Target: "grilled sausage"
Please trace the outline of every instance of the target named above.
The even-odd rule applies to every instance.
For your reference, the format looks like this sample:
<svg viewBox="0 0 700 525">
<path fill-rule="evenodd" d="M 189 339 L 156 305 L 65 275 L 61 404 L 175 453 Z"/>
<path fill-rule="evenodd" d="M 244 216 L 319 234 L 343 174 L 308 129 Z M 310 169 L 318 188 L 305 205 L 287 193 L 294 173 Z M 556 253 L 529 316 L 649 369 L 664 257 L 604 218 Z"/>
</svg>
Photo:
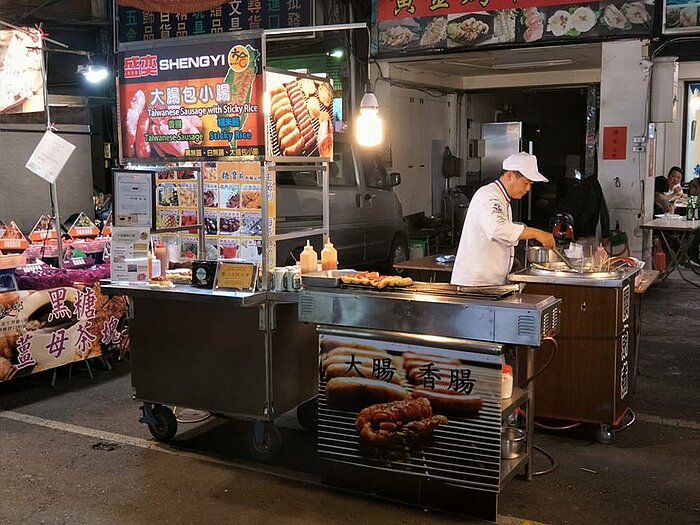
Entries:
<svg viewBox="0 0 700 525">
<path fill-rule="evenodd" d="M 372 404 L 403 400 L 410 398 L 407 390 L 401 386 L 373 379 L 344 377 L 330 379 L 326 387 L 326 397 L 329 407 L 334 409 L 358 411 Z"/>
<path fill-rule="evenodd" d="M 425 398 L 429 400 L 431 405 L 438 411 L 462 416 L 468 416 L 477 414 L 483 406 L 483 399 L 479 396 L 468 396 L 445 390 L 435 390 L 416 387 L 411 395 L 415 398 Z"/>
</svg>

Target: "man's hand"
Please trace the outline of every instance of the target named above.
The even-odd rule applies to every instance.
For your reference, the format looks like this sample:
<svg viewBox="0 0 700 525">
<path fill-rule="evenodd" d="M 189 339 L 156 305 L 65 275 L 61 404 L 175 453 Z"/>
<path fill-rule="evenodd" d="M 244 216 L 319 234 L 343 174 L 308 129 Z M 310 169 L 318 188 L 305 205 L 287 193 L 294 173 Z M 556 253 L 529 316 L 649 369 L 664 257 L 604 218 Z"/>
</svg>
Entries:
<svg viewBox="0 0 700 525">
<path fill-rule="evenodd" d="M 538 234 L 536 240 L 541 243 L 545 247 L 551 249 L 555 248 L 555 240 L 552 234 L 546 231 L 538 230 Z"/>
</svg>

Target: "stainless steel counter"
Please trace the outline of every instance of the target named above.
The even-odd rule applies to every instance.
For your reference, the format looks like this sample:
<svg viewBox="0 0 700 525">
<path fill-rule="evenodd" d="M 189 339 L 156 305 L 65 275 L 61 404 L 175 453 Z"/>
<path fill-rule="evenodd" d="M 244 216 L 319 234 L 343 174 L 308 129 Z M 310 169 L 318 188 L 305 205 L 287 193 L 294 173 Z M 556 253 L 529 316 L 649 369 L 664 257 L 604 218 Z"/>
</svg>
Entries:
<svg viewBox="0 0 700 525">
<path fill-rule="evenodd" d="M 415 333 L 480 341 L 539 346 L 544 334 L 558 331 L 558 310 L 559 300 L 551 296 L 524 294 L 515 294 L 500 300 L 491 300 L 413 292 L 406 290 L 399 291 L 346 289 L 342 288 L 308 288 L 301 291 L 299 302 L 299 320 L 325 325 L 352 327 L 396 332 Z"/>
<path fill-rule="evenodd" d="M 508 278 L 511 282 L 518 283 L 536 283 L 557 284 L 577 286 L 618 288 L 621 287 L 626 280 L 636 275 L 640 270 L 637 268 L 626 268 L 620 272 L 619 277 L 611 278 L 597 278 L 571 272 L 560 271 L 542 272 L 535 272 L 529 268 L 524 270 L 510 274 Z"/>
<path fill-rule="evenodd" d="M 241 307 L 248 307 L 262 305 L 266 300 L 278 303 L 292 304 L 298 302 L 298 292 L 269 292 L 261 291 L 250 293 L 251 292 L 220 291 L 200 288 L 185 284 L 177 284 L 172 288 L 163 288 L 139 284 L 119 283 L 113 283 L 109 281 L 100 281 L 101 291 L 109 295 L 126 295 L 134 297 L 147 297 L 186 301 L 222 302 L 228 304 L 234 304 Z"/>
</svg>

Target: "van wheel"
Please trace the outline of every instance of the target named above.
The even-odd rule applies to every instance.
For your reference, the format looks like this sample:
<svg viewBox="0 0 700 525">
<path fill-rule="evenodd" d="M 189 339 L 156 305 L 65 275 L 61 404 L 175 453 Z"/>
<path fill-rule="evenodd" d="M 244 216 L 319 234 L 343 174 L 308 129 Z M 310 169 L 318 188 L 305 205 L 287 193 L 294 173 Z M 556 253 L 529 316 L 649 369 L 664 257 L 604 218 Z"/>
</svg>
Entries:
<svg viewBox="0 0 700 525">
<path fill-rule="evenodd" d="M 389 263 L 394 271 L 397 271 L 393 268 L 394 264 L 406 261 L 408 258 L 408 247 L 407 242 L 405 238 L 401 236 L 395 237 L 391 247 Z"/>
</svg>

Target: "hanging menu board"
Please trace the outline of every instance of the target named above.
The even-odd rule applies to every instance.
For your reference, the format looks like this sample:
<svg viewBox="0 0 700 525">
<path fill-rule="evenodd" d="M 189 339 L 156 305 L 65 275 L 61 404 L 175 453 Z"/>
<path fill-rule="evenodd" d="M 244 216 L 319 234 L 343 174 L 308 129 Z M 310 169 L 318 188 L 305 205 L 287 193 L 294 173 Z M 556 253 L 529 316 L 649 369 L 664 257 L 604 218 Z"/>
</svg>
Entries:
<svg viewBox="0 0 700 525">
<path fill-rule="evenodd" d="M 204 162 L 200 172 L 202 177 L 205 239 L 204 257 L 212 261 L 218 258 L 246 260 L 260 264 L 263 250 L 262 198 L 268 198 L 268 231 L 271 236 L 275 230 L 275 199 L 274 182 L 270 182 L 267 191 L 263 191 L 261 180 L 261 163 L 253 161 L 232 161 L 228 162 Z M 191 169 L 158 171 L 156 178 L 156 228 L 161 229 L 198 224 L 198 206 L 197 172 Z M 160 236 L 170 248 L 171 261 L 196 259 L 198 249 L 198 238 L 197 229 L 173 234 L 164 233 Z M 270 256 L 274 262 L 274 250 L 270 250 Z"/>
<path fill-rule="evenodd" d="M 287 161 L 297 158 L 306 159 L 310 158 L 332 159 L 333 151 L 333 87 L 328 79 L 307 76 L 285 71 L 275 71 L 268 68 L 265 79 L 266 87 L 270 102 L 266 150 L 268 159 Z"/>
<path fill-rule="evenodd" d="M 119 97 L 120 153 L 123 159 L 141 161 L 225 159 L 244 156 L 258 156 L 264 154 L 264 130 L 262 106 L 261 39 L 242 39 L 201 43 L 177 43 L 119 53 Z"/>
</svg>

